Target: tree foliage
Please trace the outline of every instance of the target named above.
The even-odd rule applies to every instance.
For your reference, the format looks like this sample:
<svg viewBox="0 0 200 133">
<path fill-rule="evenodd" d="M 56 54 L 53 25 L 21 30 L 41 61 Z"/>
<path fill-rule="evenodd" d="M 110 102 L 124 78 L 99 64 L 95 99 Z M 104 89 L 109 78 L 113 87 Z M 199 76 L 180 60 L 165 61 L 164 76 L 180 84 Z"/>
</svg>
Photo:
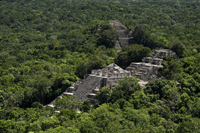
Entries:
<svg viewBox="0 0 200 133">
<path fill-rule="evenodd" d="M 199 10 L 200 2 L 195 0 L 164 1 L 156 0 L 139 0 L 135 1 L 131 0 L 72 0 L 74 1 L 54 0 L 1 0 L 0 3 L 0 132 L 3 133 L 51 132 L 60 133 L 72 132 L 76 133 L 99 132 L 111 133 L 116 132 L 153 132 L 157 133 L 190 132 L 200 132 L 199 126 L 200 108 L 200 73 L 200 39 Z M 149 82 L 144 89 L 141 88 L 137 79 L 128 77 L 119 81 L 118 85 L 112 90 L 103 86 L 97 94 L 100 104 L 92 106 L 88 100 L 80 105 L 75 101 L 75 98 L 63 97 L 55 103 L 56 107 L 63 108 L 59 113 L 55 113 L 55 108 L 44 107 L 50 102 L 63 92 L 71 85 L 93 69 L 100 69 L 114 62 L 125 69 L 132 61 L 139 62 L 143 57 L 151 55 L 151 51 L 161 48 L 167 48 L 176 52 L 180 60 L 164 57 L 163 66 L 159 71 L 159 79 Z M 122 48 L 120 52 L 113 48 L 119 36 L 115 29 L 107 23 L 109 20 L 118 20 L 132 31 L 132 36 L 133 44 L 126 48 Z M 81 114 L 74 111 L 78 106 L 82 110 Z"/>
</svg>

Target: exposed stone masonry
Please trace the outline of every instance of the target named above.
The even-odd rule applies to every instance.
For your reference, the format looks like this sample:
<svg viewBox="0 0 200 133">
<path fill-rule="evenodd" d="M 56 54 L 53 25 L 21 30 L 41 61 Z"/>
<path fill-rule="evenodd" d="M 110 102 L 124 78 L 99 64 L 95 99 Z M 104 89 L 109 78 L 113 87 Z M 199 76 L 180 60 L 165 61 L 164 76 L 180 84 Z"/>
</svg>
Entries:
<svg viewBox="0 0 200 133">
<path fill-rule="evenodd" d="M 110 24 L 115 27 L 115 28 L 119 34 L 119 42 L 118 40 L 115 46 L 115 48 L 117 48 L 118 50 L 122 50 L 120 49 L 124 46 L 126 47 L 134 42 L 133 41 L 131 34 L 133 34 L 131 33 L 133 32 L 128 29 L 118 21 L 114 20 L 112 20 L 108 22 Z"/>
<path fill-rule="evenodd" d="M 92 70 L 91 74 L 85 75 L 84 79 L 80 81 L 78 81 L 68 88 L 67 88 L 65 92 L 64 92 L 59 96 L 74 95 L 78 98 L 80 102 L 82 102 L 86 99 L 88 99 L 92 102 L 90 103 L 95 103 L 99 102 L 96 99 L 96 95 L 100 88 L 106 86 L 112 89 L 117 83 L 118 81 L 122 79 L 126 76 L 131 76 L 131 74 L 130 72 L 125 70 L 113 63 L 102 69 L 96 70 Z M 56 100 L 56 99 L 46 106 L 54 107 L 53 104 Z"/>
<path fill-rule="evenodd" d="M 141 62 L 132 62 L 125 70 L 113 63 L 102 69 L 94 70 L 91 71 L 91 74 L 85 75 L 83 79 L 74 83 L 73 85 L 66 89 L 66 91 L 59 96 L 74 95 L 78 98 L 80 102 L 82 102 L 86 99 L 89 99 L 93 104 L 98 103 L 97 98 L 96 100 L 96 95 L 100 88 L 101 88 L 105 86 L 111 89 L 116 85 L 118 81 L 122 79 L 126 76 L 128 77 L 131 76 L 138 78 L 140 80 L 139 84 L 143 87 L 148 81 L 153 80 L 158 77 L 157 76 L 158 71 L 157 73 L 158 68 L 162 67 L 161 63 L 162 63 L 163 59 L 161 59 L 165 56 L 168 56 L 177 57 L 176 53 L 170 50 L 166 49 L 162 49 L 160 50 L 156 50 L 152 56 L 150 57 L 144 57 Z M 56 100 L 56 99 L 46 106 L 54 107 L 53 104 Z"/>
<path fill-rule="evenodd" d="M 125 69 L 131 72 L 131 76 L 139 78 L 140 80 L 147 81 L 153 80 L 158 77 L 157 76 L 158 72 L 157 73 L 158 68 L 163 67 L 161 64 L 163 60 L 162 58 L 165 56 L 167 56 L 178 57 L 175 52 L 172 51 L 168 49 L 159 49 L 161 50 L 156 50 L 152 56 L 150 57 L 144 57 L 142 60 L 142 62 L 133 62 Z"/>
<path fill-rule="evenodd" d="M 161 50 L 156 50 L 152 56 L 150 57 L 144 57 L 141 62 L 132 62 L 125 70 L 121 68 L 115 64 L 111 64 L 108 66 L 102 69 L 97 70 L 93 70 L 92 69 L 91 74 L 85 75 L 83 79 L 74 83 L 73 85 L 66 89 L 66 91 L 61 94 L 60 97 L 70 95 L 74 95 L 78 98 L 80 102 L 82 102 L 86 99 L 89 99 L 91 103 L 96 104 L 94 103 L 98 103 L 97 98 L 96 100 L 96 95 L 100 88 L 104 87 L 105 86 L 111 89 L 116 85 L 118 81 L 122 79 L 126 76 L 132 76 L 137 78 L 141 80 L 140 81 L 139 84 L 144 88 L 145 84 L 149 82 L 147 81 L 153 80 L 158 77 L 157 76 L 158 72 L 157 69 L 163 66 L 161 64 L 163 60 L 162 57 L 167 56 L 178 57 L 175 52 L 172 51 L 167 49 L 159 49 Z M 124 46 L 126 47 L 131 44 L 133 43 L 133 39 L 131 35 L 132 31 L 128 30 L 124 25 L 122 25 L 119 21 L 113 20 L 108 22 L 110 24 L 115 27 L 115 28 L 119 34 L 119 39 L 116 44 L 115 46 L 119 51 Z M 55 102 L 57 98 L 50 103 L 46 106 L 53 107 L 54 107 L 53 103 Z"/>
</svg>

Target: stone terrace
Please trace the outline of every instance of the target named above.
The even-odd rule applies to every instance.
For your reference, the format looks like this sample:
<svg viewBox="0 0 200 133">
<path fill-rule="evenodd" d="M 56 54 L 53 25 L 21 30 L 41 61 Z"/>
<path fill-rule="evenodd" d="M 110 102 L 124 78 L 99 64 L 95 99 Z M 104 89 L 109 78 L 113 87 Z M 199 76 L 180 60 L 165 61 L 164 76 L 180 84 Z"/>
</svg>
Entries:
<svg viewBox="0 0 200 133">
<path fill-rule="evenodd" d="M 131 74 L 130 72 L 125 70 L 113 63 L 106 67 L 102 69 L 94 70 L 92 70 L 91 74 L 85 75 L 85 77 L 83 80 L 79 81 L 78 81 L 68 88 L 67 88 L 65 92 L 64 92 L 59 96 L 74 95 L 78 98 L 80 102 L 82 102 L 86 99 L 88 99 L 92 102 L 90 103 L 95 103 L 99 102 L 96 99 L 96 95 L 100 88 L 106 86 L 112 89 L 117 83 L 120 79 L 122 79 L 126 76 L 131 76 Z M 54 100 L 49 104 L 46 106 L 53 107 L 54 107 L 53 103 L 55 102 L 57 98 Z"/>
<path fill-rule="evenodd" d="M 172 51 L 168 49 L 159 49 L 161 50 L 156 50 L 152 56 L 150 57 L 144 57 L 142 60 L 142 62 L 133 62 L 125 69 L 131 72 L 131 76 L 136 77 L 143 81 L 148 81 L 153 80 L 158 77 L 157 76 L 158 72 L 157 71 L 158 68 L 163 67 L 161 64 L 163 60 L 162 58 L 165 56 L 178 57 L 175 52 Z"/>
<path fill-rule="evenodd" d="M 122 79 L 126 76 L 128 77 L 131 76 L 138 78 L 140 80 L 139 84 L 144 88 L 145 84 L 149 83 L 147 82 L 156 79 L 157 77 L 157 69 L 163 66 L 161 65 L 163 56 L 167 56 L 178 57 L 175 52 L 172 51 L 167 49 L 162 49 L 160 50 L 156 50 L 152 56 L 150 57 L 144 57 L 141 62 L 132 62 L 125 70 L 113 63 L 102 69 L 94 70 L 91 71 L 91 74 L 88 74 L 83 77 L 85 78 L 79 81 L 78 81 L 68 88 L 60 96 L 74 95 L 78 98 L 80 102 L 82 102 L 86 99 L 89 99 L 93 104 L 98 103 L 97 98 L 96 100 L 96 95 L 100 88 L 101 88 L 105 86 L 111 89 L 116 85 L 118 81 Z M 52 107 L 54 107 L 53 103 L 55 102 L 57 98 L 47 105 L 47 106 Z"/>
<path fill-rule="evenodd" d="M 108 22 L 110 24 L 115 27 L 115 28 L 119 34 L 119 41 L 116 43 L 115 48 L 119 49 L 117 50 L 122 50 L 120 49 L 124 46 L 126 47 L 134 42 L 133 41 L 131 34 L 133 34 L 131 33 L 133 32 L 128 29 L 118 21 L 114 20 L 112 20 Z"/>
</svg>

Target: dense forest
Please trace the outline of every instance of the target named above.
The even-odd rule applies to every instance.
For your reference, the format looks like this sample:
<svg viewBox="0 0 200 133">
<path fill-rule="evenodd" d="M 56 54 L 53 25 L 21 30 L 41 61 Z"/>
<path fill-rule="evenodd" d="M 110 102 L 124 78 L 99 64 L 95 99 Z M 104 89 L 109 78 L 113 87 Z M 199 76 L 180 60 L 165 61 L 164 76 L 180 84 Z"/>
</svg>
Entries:
<svg viewBox="0 0 200 133">
<path fill-rule="evenodd" d="M 32 133 L 36 132 L 61 133 L 123 133 L 132 133 L 136 132 L 151 133 L 200 133 L 200 37 L 200 2 L 196 0 L 95 0 L 1 0 L 0 3 L 0 133 Z M 65 108 L 58 113 L 55 113 L 56 108 L 45 107 L 45 105 L 51 101 L 76 81 L 80 80 L 85 74 L 90 73 L 92 69 L 97 69 L 105 67 L 111 63 L 115 63 L 125 69 L 132 61 L 140 61 L 143 57 L 151 55 L 153 51 L 162 48 L 170 49 L 176 52 L 180 60 L 169 57 L 165 57 L 162 65 L 164 67 L 159 69 L 159 79 L 149 82 L 144 89 L 138 84 L 138 79 L 131 77 L 126 77 L 117 84 L 112 91 L 108 88 L 104 87 L 99 91 L 97 97 L 100 103 L 99 105 L 93 105 L 86 99 L 82 104 L 78 102 L 71 97 L 66 97 L 57 101 L 54 106 Z M 114 47 L 119 35 L 115 28 L 108 24 L 108 20 L 118 20 L 131 30 L 134 41 L 135 42 L 127 48 L 123 48 L 119 53 Z M 81 113 L 76 113 L 75 108 L 80 108 Z"/>
</svg>

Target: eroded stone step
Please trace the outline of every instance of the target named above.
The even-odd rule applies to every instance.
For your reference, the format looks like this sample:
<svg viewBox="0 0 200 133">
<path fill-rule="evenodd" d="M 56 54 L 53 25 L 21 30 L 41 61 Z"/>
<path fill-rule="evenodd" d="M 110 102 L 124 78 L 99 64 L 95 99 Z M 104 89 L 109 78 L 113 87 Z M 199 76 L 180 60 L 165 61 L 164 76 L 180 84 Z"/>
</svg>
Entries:
<svg viewBox="0 0 200 133">
<path fill-rule="evenodd" d="M 95 76 L 89 75 L 91 76 L 88 76 L 84 83 L 79 87 L 75 93 L 75 95 L 79 100 L 83 102 L 86 97 L 87 99 L 88 93 L 89 93 L 93 91 L 93 86 L 94 88 L 96 84 L 102 80 L 101 78 Z"/>
<path fill-rule="evenodd" d="M 140 79 L 142 79 L 143 74 L 142 76 L 142 74 L 138 74 L 138 73 L 133 76 Z"/>
<path fill-rule="evenodd" d="M 66 96 L 71 95 L 71 96 L 75 94 L 73 93 L 67 92 L 63 92 L 63 95 Z"/>
<path fill-rule="evenodd" d="M 146 70 L 152 67 L 150 66 L 143 66 L 139 69 L 146 69 Z"/>
<path fill-rule="evenodd" d="M 96 99 L 88 98 L 86 99 L 90 100 L 90 103 L 93 104 L 98 104 L 98 100 Z"/>
<path fill-rule="evenodd" d="M 139 71 L 137 74 L 145 75 L 144 74 L 146 73 L 144 72 Z"/>
<path fill-rule="evenodd" d="M 92 92 L 95 94 L 97 94 L 99 91 L 99 89 L 94 89 Z"/>
<path fill-rule="evenodd" d="M 69 92 L 76 91 L 77 88 L 73 87 L 75 86 L 71 86 L 67 89 L 68 90 L 64 92 Z"/>
<path fill-rule="evenodd" d="M 94 93 L 89 93 L 87 96 L 87 98 L 90 98 L 95 99 L 96 98 L 96 94 Z"/>
</svg>

